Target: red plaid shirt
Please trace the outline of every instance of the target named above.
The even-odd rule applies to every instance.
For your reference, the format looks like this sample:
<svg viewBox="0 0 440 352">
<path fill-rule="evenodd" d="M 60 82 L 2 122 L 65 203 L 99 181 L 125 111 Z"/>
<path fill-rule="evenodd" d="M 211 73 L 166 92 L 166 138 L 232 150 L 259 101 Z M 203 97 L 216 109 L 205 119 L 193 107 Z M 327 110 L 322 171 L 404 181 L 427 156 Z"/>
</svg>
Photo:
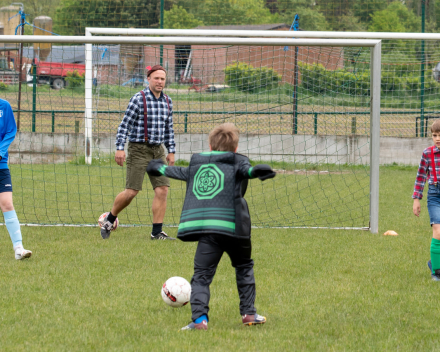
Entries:
<svg viewBox="0 0 440 352">
<path fill-rule="evenodd" d="M 422 199 L 423 195 L 424 186 L 428 177 L 428 184 L 434 184 L 434 178 L 432 169 L 431 154 L 431 147 L 427 147 L 423 152 L 419 166 L 414 188 L 414 192 L 412 198 L 417 199 Z M 440 182 L 440 150 L 434 145 L 434 152 L 435 168 L 437 172 L 437 181 Z"/>
</svg>

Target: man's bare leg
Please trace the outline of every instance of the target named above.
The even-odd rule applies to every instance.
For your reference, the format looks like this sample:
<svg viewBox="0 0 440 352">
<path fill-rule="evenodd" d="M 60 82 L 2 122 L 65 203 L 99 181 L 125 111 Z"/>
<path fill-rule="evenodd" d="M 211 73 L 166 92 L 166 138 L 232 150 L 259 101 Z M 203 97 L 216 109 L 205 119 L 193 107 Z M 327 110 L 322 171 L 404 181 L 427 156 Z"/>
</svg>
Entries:
<svg viewBox="0 0 440 352">
<path fill-rule="evenodd" d="M 125 190 L 120 193 L 119 193 L 115 199 L 111 212 L 114 216 L 116 216 L 131 203 L 134 198 L 135 198 L 139 191 L 138 190 L 130 189 L 125 189 Z"/>
<path fill-rule="evenodd" d="M 101 227 L 101 235 L 103 239 L 107 239 L 110 237 L 110 233 L 113 227 L 113 224 L 118 214 L 124 209 L 128 206 L 138 193 L 138 190 L 129 189 L 125 189 L 125 190 L 118 194 L 115 200 L 110 214 L 106 218 L 104 222 Z"/>
<path fill-rule="evenodd" d="M 174 240 L 174 238 L 170 237 L 164 232 L 162 231 L 162 227 L 165 214 L 166 210 L 167 201 L 168 187 L 166 186 L 159 186 L 154 189 L 155 194 L 153 200 L 152 206 L 153 220 L 153 229 L 151 239 Z"/>
</svg>

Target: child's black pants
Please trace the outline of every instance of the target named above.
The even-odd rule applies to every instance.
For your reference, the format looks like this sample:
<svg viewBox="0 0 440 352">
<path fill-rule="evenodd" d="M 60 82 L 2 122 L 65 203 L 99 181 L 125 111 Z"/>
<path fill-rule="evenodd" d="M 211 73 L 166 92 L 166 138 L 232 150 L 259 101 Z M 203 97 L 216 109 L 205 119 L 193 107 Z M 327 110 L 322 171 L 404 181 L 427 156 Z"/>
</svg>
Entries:
<svg viewBox="0 0 440 352">
<path fill-rule="evenodd" d="M 246 314 L 251 315 L 256 313 L 256 309 L 254 305 L 256 293 L 255 288 L 255 281 L 253 269 L 254 262 L 251 258 L 251 254 L 252 248 L 250 239 L 237 239 L 223 235 L 210 234 L 212 235 L 204 235 L 200 237 L 194 260 L 194 274 L 191 280 L 191 285 L 192 289 L 190 302 L 192 311 L 192 321 L 205 314 L 208 315 L 209 308 L 210 292 L 209 288 L 214 276 L 219 262 L 224 252 L 228 254 L 235 269 L 236 273 L 236 279 L 240 302 L 240 315 Z"/>
</svg>

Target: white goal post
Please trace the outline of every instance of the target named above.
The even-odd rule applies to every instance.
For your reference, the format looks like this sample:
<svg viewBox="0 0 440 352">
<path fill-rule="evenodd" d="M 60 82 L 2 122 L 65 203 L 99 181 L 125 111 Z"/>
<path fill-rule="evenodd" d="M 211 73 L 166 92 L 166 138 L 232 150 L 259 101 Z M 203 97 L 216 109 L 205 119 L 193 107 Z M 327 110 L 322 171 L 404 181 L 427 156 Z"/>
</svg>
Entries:
<svg viewBox="0 0 440 352">
<path fill-rule="evenodd" d="M 223 34 L 216 31 L 207 31 L 213 36 L 207 37 L 185 37 L 181 30 L 165 30 L 137 29 L 86 28 L 86 37 L 91 38 L 93 34 L 120 35 L 156 35 L 161 34 L 174 35 L 179 37 L 119 37 L 117 41 L 114 37 L 93 37 L 94 40 L 87 40 L 86 49 L 86 112 L 85 116 L 86 122 L 86 162 L 91 164 L 92 156 L 92 78 L 93 67 L 92 44 L 120 44 L 124 43 L 137 44 L 169 44 L 202 45 L 208 44 L 217 45 L 277 46 L 328 46 L 335 47 L 346 46 L 371 48 L 371 86 L 370 97 L 371 101 L 370 146 L 370 229 L 371 233 L 378 233 L 379 198 L 379 180 L 380 114 L 381 58 L 381 40 L 315 39 L 259 38 L 245 38 L 215 37 Z M 258 31 L 267 37 L 273 35 L 275 31 Z M 250 36 L 253 31 L 247 31 L 243 35 L 241 31 L 239 36 Z M 192 33 L 201 33 L 193 29 Z M 102 39 L 95 43 L 94 39 Z M 291 31 L 288 36 L 293 36 Z M 287 33 L 282 33 L 285 37 Z"/>
<path fill-rule="evenodd" d="M 295 47 L 306 46 L 347 47 L 370 47 L 370 137 L 369 145 L 370 149 L 370 215 L 369 228 L 372 233 L 378 233 L 379 195 L 379 160 L 380 114 L 381 70 L 381 40 L 309 39 L 275 38 L 279 32 L 275 31 L 267 33 L 266 37 L 250 38 L 241 38 L 248 33 L 239 32 L 240 38 L 232 37 L 216 37 L 214 31 L 204 31 L 206 35 L 210 34 L 214 36 L 188 37 L 179 37 L 186 31 L 176 30 L 167 37 L 148 37 L 147 35 L 160 35 L 156 33 L 151 34 L 151 30 L 128 30 L 87 28 L 85 37 L 81 36 L 0 36 L 0 43 L 72 43 L 85 44 L 86 50 L 85 111 L 85 153 L 86 163 L 90 164 L 92 160 L 93 147 L 92 138 L 93 125 L 92 106 L 93 63 L 92 44 L 129 44 L 164 45 L 168 44 L 181 45 L 219 45 L 252 46 L 288 46 Z M 300 32 L 285 32 L 283 37 L 292 36 L 298 37 Z M 94 36 L 94 34 L 108 34 L 100 36 Z M 132 37 L 125 35 L 137 35 Z M 305 32 L 301 32 L 303 37 Z"/>
</svg>

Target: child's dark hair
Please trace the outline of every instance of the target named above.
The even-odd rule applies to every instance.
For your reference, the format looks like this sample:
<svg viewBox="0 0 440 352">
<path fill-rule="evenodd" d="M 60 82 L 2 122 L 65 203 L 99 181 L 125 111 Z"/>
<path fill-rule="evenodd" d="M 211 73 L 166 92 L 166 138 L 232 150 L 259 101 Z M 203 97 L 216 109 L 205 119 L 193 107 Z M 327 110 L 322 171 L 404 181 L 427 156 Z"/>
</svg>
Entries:
<svg viewBox="0 0 440 352">
<path fill-rule="evenodd" d="M 238 146 L 239 138 L 239 131 L 236 126 L 232 123 L 224 123 L 214 128 L 210 133 L 208 139 L 210 146 L 213 151 L 228 151 L 235 152 Z"/>
<path fill-rule="evenodd" d="M 432 125 L 431 128 L 431 132 L 434 133 L 439 133 L 440 131 L 440 119 L 436 119 Z"/>
</svg>

